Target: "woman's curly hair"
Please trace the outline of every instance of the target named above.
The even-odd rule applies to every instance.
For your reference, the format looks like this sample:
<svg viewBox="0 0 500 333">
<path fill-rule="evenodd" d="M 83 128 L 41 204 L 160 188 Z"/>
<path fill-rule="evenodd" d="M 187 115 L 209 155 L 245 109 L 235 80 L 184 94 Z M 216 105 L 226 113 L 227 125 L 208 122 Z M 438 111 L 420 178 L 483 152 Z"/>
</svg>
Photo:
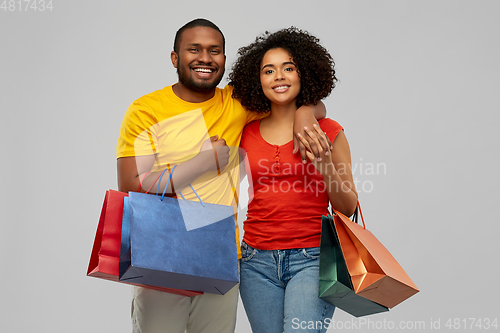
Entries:
<svg viewBox="0 0 500 333">
<path fill-rule="evenodd" d="M 232 97 L 238 99 L 246 109 L 258 112 L 270 112 L 270 102 L 264 94 L 260 80 L 260 66 L 265 53 L 271 49 L 282 48 L 289 52 L 297 68 L 301 83 L 301 89 L 296 102 L 297 107 L 308 104 L 314 104 L 329 95 L 335 86 L 337 79 L 335 75 L 334 62 L 328 51 L 319 44 L 319 39 L 295 27 L 291 27 L 272 33 L 266 32 L 256 38 L 255 42 L 238 50 L 239 57 L 233 65 L 229 78 L 229 85 L 234 87 Z"/>
</svg>

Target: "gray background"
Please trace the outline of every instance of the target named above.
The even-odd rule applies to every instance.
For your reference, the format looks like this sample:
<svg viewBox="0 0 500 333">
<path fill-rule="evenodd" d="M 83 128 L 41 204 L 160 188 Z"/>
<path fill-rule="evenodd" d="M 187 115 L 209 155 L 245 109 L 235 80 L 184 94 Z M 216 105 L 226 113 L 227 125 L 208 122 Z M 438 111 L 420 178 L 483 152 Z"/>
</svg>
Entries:
<svg viewBox="0 0 500 333">
<path fill-rule="evenodd" d="M 333 316 L 339 325 L 359 325 L 343 331 L 367 331 L 369 319 L 373 329 L 384 331 L 383 326 L 406 324 L 407 330 L 440 325 L 443 331 L 447 320 L 457 318 L 459 331 L 479 331 L 469 326 L 479 320 L 499 318 L 497 213 L 499 177 L 497 114 L 499 110 L 499 2 L 495 1 L 254 1 L 184 2 L 176 1 L 53 1 L 53 11 L 21 10 L 0 10 L 0 86 L 2 165 L 0 250 L 2 267 L 0 281 L 2 288 L 1 332 L 130 332 L 130 287 L 85 276 L 105 189 L 116 188 L 115 144 L 123 114 L 132 100 L 177 81 L 169 57 L 176 29 L 191 19 L 204 16 L 218 24 L 227 37 L 227 70 L 235 59 L 237 48 L 249 43 L 260 33 L 293 25 L 316 34 L 334 57 L 341 82 L 325 103 L 330 117 L 342 123 L 350 143 L 358 186 L 367 226 L 395 256 L 422 291 L 385 314 L 371 316 L 360 322 L 340 310 Z M 237 332 L 251 332 L 242 307 L 238 310 Z M 379 171 L 369 167 L 379 164 Z"/>
</svg>

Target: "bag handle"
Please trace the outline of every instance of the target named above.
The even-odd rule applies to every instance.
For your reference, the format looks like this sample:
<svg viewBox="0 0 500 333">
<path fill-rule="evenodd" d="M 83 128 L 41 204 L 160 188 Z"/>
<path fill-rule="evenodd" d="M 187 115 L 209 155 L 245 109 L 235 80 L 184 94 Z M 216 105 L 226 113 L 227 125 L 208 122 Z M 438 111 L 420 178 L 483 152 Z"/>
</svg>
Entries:
<svg viewBox="0 0 500 333">
<path fill-rule="evenodd" d="M 175 169 L 177 165 L 175 165 L 170 172 L 168 180 L 166 185 L 165 186 L 160 200 L 163 201 L 164 197 L 165 197 L 166 191 L 171 180 L 174 170 Z M 203 202 L 200 197 L 194 189 L 190 183 L 189 185 L 195 194 L 198 198 L 200 202 L 203 207 L 205 206 Z M 161 177 L 162 179 L 164 172 L 168 169 L 164 169 L 159 178 L 159 184 L 161 184 Z M 184 200 L 185 200 L 185 198 L 179 190 L 178 194 L 179 193 Z M 158 188 L 157 190 L 157 196 L 158 194 Z"/>
<path fill-rule="evenodd" d="M 352 217 L 352 220 L 349 221 L 352 221 L 354 223 L 359 224 L 358 221 L 358 215 L 359 217 L 360 215 L 364 230 L 366 227 L 364 220 L 364 219 L 359 201 L 358 199 L 356 209 Z M 331 209 L 334 214 L 340 216 L 346 216 L 341 213 L 337 211 L 330 206 Z M 349 220 L 347 217 L 346 218 Z"/>
<path fill-rule="evenodd" d="M 366 225 L 365 224 L 364 219 L 361 208 L 359 201 L 357 201 L 357 205 L 354 215 L 353 213 L 352 221 L 355 223 L 360 224 L 357 222 L 359 222 L 358 218 L 360 215 L 362 223 L 363 224 L 363 228 L 366 229 Z"/>
<path fill-rule="evenodd" d="M 173 171 L 175 169 L 176 165 L 172 168 L 172 171 L 169 171 L 169 177 L 167 183 L 164 188 L 161 199 L 162 202 L 165 195 L 167 189 L 169 184 L 172 177 Z M 168 169 L 167 167 L 166 169 L 164 169 L 160 175 L 157 190 L 156 195 L 158 195 L 161 182 L 163 175 Z"/>
<path fill-rule="evenodd" d="M 201 204 L 204 207 L 205 206 L 203 201 L 202 201 L 200 197 L 194 189 L 190 183 L 189 186 L 190 186 L 192 190 L 195 194 L 199 200 Z M 179 193 L 184 200 L 186 200 L 185 198 L 179 190 Z"/>
<path fill-rule="evenodd" d="M 139 187 L 137 191 L 138 192 L 140 193 L 142 188 L 142 185 L 145 179 L 151 172 L 152 171 L 147 171 L 149 172 L 146 172 L 140 181 Z M 158 180 L 161 175 L 159 175 L 156 179 L 146 191 L 145 193 L 147 194 Z"/>
<path fill-rule="evenodd" d="M 137 191 L 138 192 L 140 192 L 142 188 L 142 184 L 147 175 L 151 173 L 151 171 L 147 171 L 149 172 L 146 172 L 140 181 L 139 187 Z"/>
</svg>

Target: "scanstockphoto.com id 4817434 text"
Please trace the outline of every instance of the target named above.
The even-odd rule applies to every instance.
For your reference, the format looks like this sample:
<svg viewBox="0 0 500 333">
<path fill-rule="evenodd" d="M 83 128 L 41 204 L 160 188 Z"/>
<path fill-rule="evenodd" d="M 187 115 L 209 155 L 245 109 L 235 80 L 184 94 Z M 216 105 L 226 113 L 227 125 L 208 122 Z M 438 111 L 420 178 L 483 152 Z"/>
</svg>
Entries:
<svg viewBox="0 0 500 333">
<path fill-rule="evenodd" d="M 384 319 L 376 319 L 363 317 L 358 319 L 353 317 L 349 320 L 337 320 L 328 318 L 323 321 L 306 321 L 295 318 L 292 319 L 292 329 L 299 331 L 306 329 L 319 329 L 350 330 L 354 331 L 364 329 L 386 331 L 419 331 L 442 330 L 479 332 L 480 331 L 497 331 L 499 328 L 498 318 L 475 318 L 471 317 L 467 318 L 430 318 L 427 320 L 416 320 L 396 321 Z"/>
<path fill-rule="evenodd" d="M 9 12 L 53 12 L 53 4 L 52 0 L 0 0 L 0 11 Z"/>
</svg>

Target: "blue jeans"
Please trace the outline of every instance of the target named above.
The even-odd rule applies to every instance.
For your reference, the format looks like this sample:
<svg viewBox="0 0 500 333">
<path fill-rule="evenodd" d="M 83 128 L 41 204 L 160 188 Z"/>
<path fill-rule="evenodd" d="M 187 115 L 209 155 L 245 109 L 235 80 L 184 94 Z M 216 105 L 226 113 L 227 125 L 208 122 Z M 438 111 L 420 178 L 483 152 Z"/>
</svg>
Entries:
<svg viewBox="0 0 500 333">
<path fill-rule="evenodd" d="M 319 248 L 290 249 L 286 250 L 261 250 L 255 249 L 243 242 L 242 247 L 242 257 L 240 265 L 240 293 L 253 333 L 260 333 L 325 332 L 331 324 L 331 320 L 335 307 L 318 297 L 319 281 Z"/>
</svg>

